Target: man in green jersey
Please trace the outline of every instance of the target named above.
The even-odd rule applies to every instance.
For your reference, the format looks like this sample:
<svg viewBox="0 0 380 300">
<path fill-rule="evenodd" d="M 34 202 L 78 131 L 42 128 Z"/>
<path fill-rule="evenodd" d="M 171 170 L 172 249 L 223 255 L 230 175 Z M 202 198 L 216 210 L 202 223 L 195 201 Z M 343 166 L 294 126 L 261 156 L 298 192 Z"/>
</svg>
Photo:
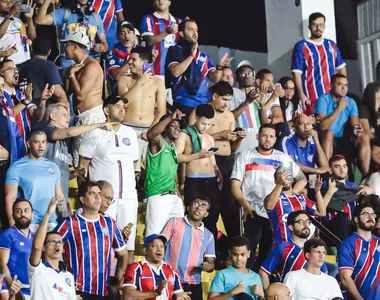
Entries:
<svg viewBox="0 0 380 300">
<path fill-rule="evenodd" d="M 149 143 L 146 160 L 146 169 L 145 188 L 147 196 L 146 225 L 146 236 L 156 233 L 160 233 L 166 222 L 172 217 L 184 217 L 184 208 L 182 200 L 177 194 L 176 176 L 179 163 L 186 163 L 198 159 L 209 157 L 215 153 L 203 150 L 199 152 L 181 156 L 181 160 L 178 159 L 176 148 L 174 144 L 178 138 L 181 131 L 180 126 L 180 120 L 183 115 L 181 111 L 177 110 L 170 115 L 163 116 L 158 123 L 147 132 L 147 136 Z"/>
</svg>

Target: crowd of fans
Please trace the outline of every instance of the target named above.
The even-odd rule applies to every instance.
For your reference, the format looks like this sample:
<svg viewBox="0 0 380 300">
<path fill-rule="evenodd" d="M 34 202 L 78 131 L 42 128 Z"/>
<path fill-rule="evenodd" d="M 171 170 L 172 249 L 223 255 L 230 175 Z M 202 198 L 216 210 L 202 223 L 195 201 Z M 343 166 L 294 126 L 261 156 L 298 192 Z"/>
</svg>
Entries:
<svg viewBox="0 0 380 300">
<path fill-rule="evenodd" d="M 320 13 L 311 14 L 309 20 L 310 37 L 295 43 L 290 76 L 276 80 L 269 68 L 256 71 L 250 60 L 239 62 L 235 71 L 228 66 L 232 58 L 225 54 L 215 66 L 209 55 L 198 48 L 198 23 L 188 17 L 181 19 L 170 15 L 170 0 L 154 0 L 154 12 L 143 17 L 139 30 L 124 18 L 120 0 L 79 0 L 61 3 L 51 0 L 23 3 L 1 0 L 0 5 L 0 171 L 0 214 L 2 229 L 0 236 L 0 299 L 66 300 L 119 299 L 195 300 L 250 299 L 380 299 L 380 221 L 380 82 L 367 85 L 360 101 L 350 98 L 345 63 L 336 44 L 322 36 L 328 20 Z M 135 252 L 139 202 L 143 202 L 145 211 L 144 260 L 137 261 Z M 69 205 L 70 180 L 77 180 L 80 209 Z M 202 291 L 201 273 L 217 271 L 209 291 Z M 327 251 L 337 256 L 337 264 L 325 262 Z M 216 227 L 221 215 L 226 236 Z"/>
</svg>

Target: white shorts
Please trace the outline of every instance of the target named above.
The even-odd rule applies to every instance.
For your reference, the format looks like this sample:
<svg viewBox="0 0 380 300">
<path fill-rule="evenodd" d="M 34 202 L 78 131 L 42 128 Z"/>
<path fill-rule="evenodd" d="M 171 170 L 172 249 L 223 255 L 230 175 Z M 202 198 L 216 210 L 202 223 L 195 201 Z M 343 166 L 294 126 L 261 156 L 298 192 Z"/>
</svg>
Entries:
<svg viewBox="0 0 380 300">
<path fill-rule="evenodd" d="M 106 122 L 106 118 L 103 111 L 103 105 L 99 105 L 82 113 L 78 113 L 78 114 L 75 118 L 75 126 L 85 125 L 89 125 L 101 123 L 105 123 Z M 75 137 L 73 141 L 73 152 L 74 166 L 77 167 L 79 162 L 79 149 L 81 142 L 82 139 L 84 135 L 80 135 L 80 136 Z"/>
<path fill-rule="evenodd" d="M 110 216 L 116 220 L 116 222 L 120 229 L 122 229 L 130 223 L 134 224 L 133 225 L 129 239 L 127 243 L 127 249 L 134 252 L 135 248 L 136 230 L 137 224 L 138 204 L 137 193 L 135 193 L 135 197 L 133 194 L 130 198 L 115 198 L 113 202 L 110 206 L 106 212 L 106 214 Z"/>
<path fill-rule="evenodd" d="M 147 201 L 146 220 L 146 236 L 156 233 L 156 234 L 160 233 L 163 228 L 168 220 L 172 217 L 184 217 L 184 205 L 182 199 L 176 195 L 167 194 L 163 196 L 159 195 L 148 197 Z"/>
</svg>

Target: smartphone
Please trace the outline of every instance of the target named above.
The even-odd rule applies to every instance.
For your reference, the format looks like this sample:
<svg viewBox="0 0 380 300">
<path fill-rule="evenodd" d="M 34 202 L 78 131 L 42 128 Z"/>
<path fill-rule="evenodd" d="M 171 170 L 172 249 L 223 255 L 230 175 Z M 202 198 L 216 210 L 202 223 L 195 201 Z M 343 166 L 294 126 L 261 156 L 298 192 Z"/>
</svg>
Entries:
<svg viewBox="0 0 380 300">
<path fill-rule="evenodd" d="M 285 162 L 283 165 L 285 172 L 289 172 L 290 173 L 289 178 L 290 181 L 293 181 L 293 169 L 292 162 Z"/>
<path fill-rule="evenodd" d="M 148 63 L 144 63 L 143 66 L 142 73 L 147 74 L 152 74 L 152 64 Z"/>
<path fill-rule="evenodd" d="M 211 148 L 207 150 L 210 151 L 211 151 L 215 152 L 219 150 L 219 148 L 217 147 L 211 147 Z"/>
<path fill-rule="evenodd" d="M 233 132 L 236 132 L 243 131 L 243 128 L 239 127 L 236 127 Z"/>
</svg>

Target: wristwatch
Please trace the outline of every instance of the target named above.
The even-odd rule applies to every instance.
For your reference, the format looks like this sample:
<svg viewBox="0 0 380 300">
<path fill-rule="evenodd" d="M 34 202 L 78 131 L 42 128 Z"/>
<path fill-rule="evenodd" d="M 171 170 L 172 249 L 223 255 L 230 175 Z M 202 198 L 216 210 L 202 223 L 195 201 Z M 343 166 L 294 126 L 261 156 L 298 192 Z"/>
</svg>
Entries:
<svg viewBox="0 0 380 300">
<path fill-rule="evenodd" d="M 25 100 L 23 100 L 19 102 L 24 105 L 26 108 L 28 105 Z"/>
<path fill-rule="evenodd" d="M 10 19 L 8 20 L 14 21 L 14 17 L 8 14 L 7 15 L 6 14 L 4 18 L 6 19 Z"/>
<path fill-rule="evenodd" d="M 71 74 L 67 77 L 70 79 L 76 76 L 74 75 L 76 74 Z"/>
</svg>

